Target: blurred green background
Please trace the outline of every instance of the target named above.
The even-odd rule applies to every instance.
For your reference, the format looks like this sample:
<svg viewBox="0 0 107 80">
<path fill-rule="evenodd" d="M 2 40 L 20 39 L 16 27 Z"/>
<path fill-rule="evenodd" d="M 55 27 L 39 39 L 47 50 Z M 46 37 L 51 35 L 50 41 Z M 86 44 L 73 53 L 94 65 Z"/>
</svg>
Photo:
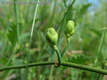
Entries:
<svg viewBox="0 0 107 80">
<path fill-rule="evenodd" d="M 29 62 L 30 63 L 46 61 L 57 61 L 57 57 L 55 53 L 54 55 L 54 50 L 51 48 L 46 40 L 45 36 L 47 31 L 47 28 L 51 27 L 55 28 L 59 35 L 58 47 L 60 50 L 62 52 L 67 43 L 66 38 L 64 34 L 64 30 L 66 26 L 67 21 L 72 19 L 75 23 L 75 32 L 73 36 L 71 37 L 70 42 L 63 58 L 62 61 L 64 61 L 91 66 L 102 68 L 101 63 L 106 62 L 107 56 L 107 4 L 107 0 L 75 0 L 73 4 L 72 5 L 73 0 L 40 0 L 39 3 L 35 3 L 33 5 L 32 1 L 37 2 L 37 0 L 0 0 L 0 67 L 11 66 L 25 64 Z M 25 69 L 9 70 L 1 72 L 0 73 L 0 80 L 106 80 L 106 76 L 102 76 L 101 78 L 97 79 L 98 74 L 96 74 L 92 72 L 72 68 L 62 67 L 63 66 L 56 68 L 53 66 L 40 66 L 42 67 L 37 67 L 29 68 L 29 72 Z M 34 32 L 32 38 L 31 37 L 31 30 L 35 12 L 35 8 L 37 8 L 36 18 L 34 26 Z M 14 3 L 18 1 L 23 2 L 27 2 L 24 4 L 25 3 L 20 4 Z M 30 37 L 31 39 L 31 44 L 30 41 Z M 96 61 L 97 58 L 97 63 Z"/>
</svg>

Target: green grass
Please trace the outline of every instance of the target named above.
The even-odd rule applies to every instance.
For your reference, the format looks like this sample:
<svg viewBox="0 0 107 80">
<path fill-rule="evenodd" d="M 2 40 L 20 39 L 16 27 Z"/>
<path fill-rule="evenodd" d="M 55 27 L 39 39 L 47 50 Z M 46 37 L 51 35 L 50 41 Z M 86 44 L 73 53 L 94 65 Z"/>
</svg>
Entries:
<svg viewBox="0 0 107 80">
<path fill-rule="evenodd" d="M 107 52 L 107 31 L 106 33 L 107 27 L 107 14 L 106 16 L 107 10 L 107 1 L 105 0 L 98 0 L 99 3 L 98 6 L 92 3 L 89 3 L 88 0 L 84 1 L 85 0 L 81 0 L 81 3 L 79 3 L 79 0 L 68 0 L 70 1 L 68 4 L 67 0 L 45 0 L 47 1 L 41 0 L 37 0 L 41 3 L 29 4 L 14 4 L 18 1 L 22 1 L 20 0 L 10 0 L 14 2 L 14 3 L 9 5 L 5 4 L 0 5 L 0 68 L 0 72 L 3 68 L 3 70 L 0 74 L 0 80 L 4 80 L 8 79 L 14 75 L 15 75 L 16 79 L 17 80 L 24 80 L 25 77 L 26 79 L 31 80 L 83 80 L 103 80 L 104 76 L 103 74 L 95 73 L 92 69 L 97 68 L 98 72 L 103 69 L 106 70 Z M 54 50 L 46 39 L 46 33 L 48 28 L 51 28 L 49 27 L 53 27 L 57 32 L 59 36 L 57 44 L 57 46 L 62 56 L 61 59 L 61 65 L 63 66 L 56 67 L 51 65 L 41 66 L 30 67 L 28 66 L 33 64 L 33 63 L 37 64 L 43 62 L 48 63 L 46 62 L 50 62 L 57 63 L 58 59 L 57 55 Z M 69 20 L 73 20 L 75 23 L 75 32 L 70 39 L 68 43 L 64 32 L 65 28 L 68 21 Z M 74 67 L 72 64 L 76 64 L 76 66 L 82 65 L 85 66 L 85 70 L 82 68 L 78 69 Z M 20 67 L 23 66 L 26 68 L 14 69 L 10 69 L 13 68 Z M 86 69 L 86 66 L 91 67 L 91 71 Z M 36 0 L 26 0 L 28 1 L 34 1 Z M 72 65 L 72 66 L 68 67 L 66 67 L 70 65 Z"/>
</svg>

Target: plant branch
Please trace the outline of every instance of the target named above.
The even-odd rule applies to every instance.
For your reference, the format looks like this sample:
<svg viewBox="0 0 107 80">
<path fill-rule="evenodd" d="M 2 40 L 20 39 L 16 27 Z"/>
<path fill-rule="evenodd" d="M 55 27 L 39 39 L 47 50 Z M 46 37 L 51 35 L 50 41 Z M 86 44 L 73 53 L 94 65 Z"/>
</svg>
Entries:
<svg viewBox="0 0 107 80">
<path fill-rule="evenodd" d="M 107 75 L 107 70 L 101 69 L 94 67 L 90 67 L 85 65 L 77 64 L 69 62 L 63 62 L 59 65 L 67 67 L 71 67 L 76 68 L 81 70 L 85 70 L 98 73 L 102 74 Z M 39 63 L 34 63 L 28 64 L 28 67 L 43 66 L 50 65 L 54 65 L 57 63 L 55 62 L 41 62 Z M 26 68 L 26 64 L 22 64 L 24 65 L 11 66 L 8 66 L 4 68 L 0 68 L 0 71 L 10 70 L 13 69 L 17 69 Z"/>
</svg>

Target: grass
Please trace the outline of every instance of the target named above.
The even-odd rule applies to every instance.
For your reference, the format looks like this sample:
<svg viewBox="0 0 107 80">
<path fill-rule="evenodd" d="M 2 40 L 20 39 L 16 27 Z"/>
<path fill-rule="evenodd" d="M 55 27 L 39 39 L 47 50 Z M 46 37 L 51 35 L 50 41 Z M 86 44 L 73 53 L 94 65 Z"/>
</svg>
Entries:
<svg viewBox="0 0 107 80">
<path fill-rule="evenodd" d="M 81 5 L 77 0 L 70 0 L 69 4 L 66 0 L 57 1 L 53 0 L 39 0 L 37 1 L 41 3 L 36 4 L 28 4 L 20 5 L 14 3 L 18 0 L 13 0 L 14 4 L 9 5 L 5 4 L 0 5 L 0 68 L 0 80 L 4 80 L 8 79 L 13 75 L 15 75 L 16 79 L 23 80 L 25 76 L 26 78 L 27 76 L 26 80 L 36 80 L 34 79 L 41 80 L 48 80 L 46 79 L 53 80 L 86 80 L 103 80 L 104 76 L 107 72 L 106 71 L 106 64 L 107 54 L 106 46 L 107 44 L 106 37 L 107 39 L 106 30 L 103 31 L 103 29 L 106 29 L 107 23 L 106 25 L 107 18 L 106 14 L 107 8 L 105 7 L 107 3 L 107 1 L 104 1 L 98 0 L 99 3 L 98 8 L 95 7 L 96 5 L 87 1 L 86 2 L 82 1 Z M 61 60 L 61 66 L 57 67 L 58 68 L 54 67 L 58 59 L 53 48 L 50 47 L 48 42 L 45 37 L 46 35 L 47 29 L 50 27 L 56 28 L 55 29 L 59 35 L 59 37 L 57 45 L 61 55 L 62 55 Z M 75 32 L 69 42 L 68 43 L 64 34 L 65 27 L 68 20 L 73 20 L 76 24 L 75 28 Z M 24 68 L 27 68 L 30 67 L 28 71 Z M 27 0 L 30 1 L 34 1 L 32 0 Z M 43 66 L 43 65 L 47 65 L 48 66 Z M 92 78 L 92 74 L 94 74 L 93 76 Z"/>
</svg>

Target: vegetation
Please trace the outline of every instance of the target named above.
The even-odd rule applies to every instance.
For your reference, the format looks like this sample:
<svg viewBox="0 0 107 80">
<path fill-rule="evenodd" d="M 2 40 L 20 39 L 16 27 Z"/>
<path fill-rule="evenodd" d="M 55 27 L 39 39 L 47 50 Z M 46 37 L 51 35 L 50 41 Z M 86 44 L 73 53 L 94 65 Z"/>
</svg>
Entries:
<svg viewBox="0 0 107 80">
<path fill-rule="evenodd" d="M 0 80 L 105 80 L 107 79 L 106 75 L 107 75 L 107 40 L 107 9 L 106 4 L 107 6 L 107 0 L 44 0 L 22 0 L 9 0 L 3 1 L 1 0 L 0 3 Z"/>
</svg>

